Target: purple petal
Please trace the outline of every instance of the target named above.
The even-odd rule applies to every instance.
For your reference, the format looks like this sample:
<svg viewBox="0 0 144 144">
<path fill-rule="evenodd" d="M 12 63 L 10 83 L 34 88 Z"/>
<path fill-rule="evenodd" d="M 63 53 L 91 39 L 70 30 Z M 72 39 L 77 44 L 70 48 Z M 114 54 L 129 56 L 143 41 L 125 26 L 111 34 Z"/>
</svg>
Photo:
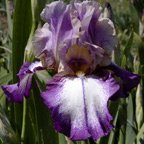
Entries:
<svg viewBox="0 0 144 144">
<path fill-rule="evenodd" d="M 64 57 L 68 49 L 74 45 L 78 45 L 81 47 L 87 43 L 89 43 L 89 46 L 93 48 L 90 51 L 95 54 L 93 55 L 94 59 L 93 61 L 97 64 L 104 66 L 109 65 L 111 61 L 111 57 L 112 51 L 116 44 L 115 30 L 113 24 L 110 20 L 105 18 L 101 18 L 101 8 L 98 2 L 91 1 L 75 2 L 71 3 L 67 5 L 62 1 L 56 1 L 47 5 L 45 9 L 42 11 L 41 16 L 43 20 L 47 22 L 42 28 L 37 30 L 34 38 L 33 42 L 35 49 L 34 49 L 36 56 L 40 56 L 43 62 L 43 65 L 49 68 L 53 68 L 58 71 L 59 64 L 62 62 L 63 64 L 65 60 Z M 105 52 L 101 52 L 102 49 Z"/>
<path fill-rule="evenodd" d="M 17 102 L 21 102 L 23 99 L 24 98 L 18 95 L 17 94 L 18 86 L 17 82 L 16 84 L 8 85 L 6 85 L 2 86 L 2 89 L 6 95 L 8 100 L 10 101 Z"/>
<path fill-rule="evenodd" d="M 29 74 L 25 76 L 18 84 L 18 94 L 21 95 L 28 97 L 30 95 L 30 91 L 32 83 L 32 78 L 33 74 Z"/>
<path fill-rule="evenodd" d="M 60 47 L 57 45 L 60 45 L 65 42 L 69 37 L 70 40 L 69 34 L 71 37 L 72 31 L 71 33 L 72 29 L 72 26 L 70 16 L 70 10 L 69 8 L 64 2 L 60 1 L 55 1 L 57 2 L 52 2 L 52 3 L 46 6 L 46 8 L 42 11 L 41 15 L 44 20 L 48 22 L 49 22 L 51 31 L 52 31 L 55 41 L 52 46 L 53 46 L 53 49 Z M 64 41 L 61 41 L 62 40 Z"/>
<path fill-rule="evenodd" d="M 82 30 L 85 29 L 83 30 L 87 30 L 90 24 L 92 23 L 96 23 L 96 22 L 100 16 L 101 12 L 101 8 L 102 9 L 98 2 L 92 1 L 84 1 L 80 3 L 74 3 L 75 8 L 78 12 L 78 15 L 80 16 L 78 16 L 82 24 Z"/>
<path fill-rule="evenodd" d="M 111 62 L 111 55 L 113 50 L 116 46 L 117 44 L 117 40 L 114 26 L 111 20 L 105 18 L 101 18 L 97 21 L 94 32 L 92 35 L 94 37 L 90 38 L 93 40 L 94 44 L 99 46 L 103 48 L 104 50 L 104 56 L 102 62 L 101 61 L 100 65 L 105 66 L 110 64 Z"/>
<path fill-rule="evenodd" d="M 116 45 L 117 44 L 117 40 L 115 35 L 116 35 L 114 26 L 111 20 L 107 18 L 99 18 L 99 19 L 96 24 L 94 28 L 94 33 L 92 32 L 94 37 L 92 37 L 94 44 L 95 44 L 109 51 L 111 51 L 111 48 L 113 51 L 113 49 Z"/>
<path fill-rule="evenodd" d="M 40 58 L 44 67 L 53 67 L 54 64 L 55 66 L 55 57 L 54 59 L 56 51 L 55 47 L 54 43 L 55 45 L 55 38 L 51 29 L 50 28 L 49 24 L 47 22 L 43 27 L 36 30 L 33 40 L 34 50 L 33 48 L 36 57 Z"/>
<path fill-rule="evenodd" d="M 121 79 L 120 82 L 121 88 L 119 92 L 120 93 L 115 95 L 111 98 L 113 99 L 116 99 L 120 97 L 123 97 L 128 96 L 128 92 L 139 84 L 140 80 L 140 76 L 136 74 L 134 74 L 121 68 L 115 64 L 112 63 L 112 64 L 107 67 L 112 70 L 116 76 L 120 78 Z"/>
<path fill-rule="evenodd" d="M 107 107 L 107 103 L 110 97 L 118 91 L 119 87 L 114 80 L 111 75 L 109 75 L 108 79 L 104 80 L 100 78 L 93 76 L 84 77 L 80 78 L 72 77 L 55 77 L 48 83 L 46 91 L 42 93 L 42 96 L 46 105 L 47 105 L 51 112 L 54 121 L 55 127 L 55 129 L 59 132 L 63 133 L 68 136 L 71 140 L 83 140 L 91 137 L 95 140 L 96 140 L 101 137 L 108 134 L 111 131 L 112 127 L 110 123 L 112 119 L 111 115 L 110 115 Z"/>
<path fill-rule="evenodd" d="M 22 102 L 25 95 L 26 97 L 30 95 L 30 92 L 32 80 L 32 74 L 28 74 L 30 75 L 27 75 L 18 83 L 10 85 L 6 85 L 2 86 L 2 88 L 7 97 L 8 100 L 14 102 Z"/>
<path fill-rule="evenodd" d="M 30 65 L 30 64 L 31 63 L 27 62 L 23 64 L 20 69 L 17 75 L 19 78 L 19 79 L 23 79 L 23 77 L 27 74 L 25 73 L 30 73 L 29 69 L 28 69 Z"/>
<path fill-rule="evenodd" d="M 52 2 L 52 3 L 46 6 L 46 8 L 42 11 L 41 15 L 44 20 L 50 23 L 49 24 L 45 24 L 42 28 L 37 30 L 34 38 L 33 43 L 35 48 L 34 51 L 36 55 L 36 56 L 40 56 L 40 58 L 42 58 L 44 62 L 44 66 L 51 68 L 53 67 L 55 68 L 56 67 L 57 68 L 59 64 L 59 56 L 58 52 L 65 46 L 63 45 L 67 45 L 67 43 L 71 43 L 72 35 L 74 30 L 73 30 L 70 18 L 69 6 L 68 8 L 65 3 L 61 1 L 55 1 L 57 2 Z"/>
<path fill-rule="evenodd" d="M 44 51 L 47 46 L 50 47 L 52 46 L 52 41 L 53 43 L 52 36 L 52 32 L 48 23 L 44 24 L 42 28 L 38 28 L 35 33 L 33 40 L 34 50 L 34 52 L 37 57 L 41 55 L 40 54 Z"/>
<path fill-rule="evenodd" d="M 23 79 L 26 74 L 34 73 L 35 71 L 36 70 L 43 69 L 41 62 L 37 61 L 36 61 L 32 63 L 27 62 L 22 65 L 20 69 L 18 74 L 16 75 L 20 78 L 18 79 Z"/>
<path fill-rule="evenodd" d="M 29 64 L 31 63 L 24 63 L 21 68 L 18 74 L 17 74 L 19 77 L 19 82 L 15 84 L 10 85 L 6 85 L 2 86 L 2 88 L 8 99 L 9 100 L 15 102 L 19 102 L 23 101 L 24 96 L 27 97 L 31 94 L 30 93 L 32 82 L 32 77 L 36 70 L 40 70 L 43 69 L 41 65 L 41 62 L 36 61 L 36 62 Z"/>
<path fill-rule="evenodd" d="M 31 63 L 28 69 L 32 72 L 30 73 L 33 73 L 38 70 L 42 70 L 43 69 L 42 64 L 40 61 L 36 61 L 32 63 Z"/>
</svg>

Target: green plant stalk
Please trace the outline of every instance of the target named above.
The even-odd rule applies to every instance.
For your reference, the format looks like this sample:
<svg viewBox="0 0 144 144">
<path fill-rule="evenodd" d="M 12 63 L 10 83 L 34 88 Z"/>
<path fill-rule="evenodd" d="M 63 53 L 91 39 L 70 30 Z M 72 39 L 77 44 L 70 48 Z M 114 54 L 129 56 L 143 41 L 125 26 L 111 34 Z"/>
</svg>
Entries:
<svg viewBox="0 0 144 144">
<path fill-rule="evenodd" d="M 23 107 L 23 115 L 22 124 L 21 137 L 21 144 L 24 144 L 25 133 L 26 119 L 26 115 L 27 107 L 26 98 L 24 98 Z"/>
<path fill-rule="evenodd" d="M 34 94 L 32 90 L 32 98 L 34 106 L 34 111 L 36 123 L 36 130 L 37 136 L 39 132 L 38 131 L 38 123 L 37 112 L 36 105 L 34 97 Z M 39 143 L 40 143 L 40 139 L 38 135 L 37 138 Z"/>
<path fill-rule="evenodd" d="M 144 122 L 142 126 L 141 127 L 141 128 L 138 133 L 136 137 L 137 141 L 138 142 L 143 135 L 144 131 Z"/>
<path fill-rule="evenodd" d="M 13 30 L 13 50 L 12 48 L 13 54 L 13 81 L 14 83 L 17 82 L 17 78 L 16 74 L 18 73 L 19 69 L 21 66 L 23 62 L 24 54 L 25 47 L 26 47 L 30 32 L 31 32 L 32 22 L 31 5 L 31 1 L 27 0 L 20 0 L 22 1 L 16 0 L 14 15 Z"/>
<path fill-rule="evenodd" d="M 23 63 L 24 53 L 25 47 L 27 43 L 29 36 L 29 35 L 31 31 L 32 22 L 31 7 L 31 1 L 27 0 L 20 0 L 22 1 L 16 0 L 15 3 L 15 8 L 13 18 L 13 26 L 12 43 L 12 56 L 13 74 L 13 83 L 16 83 L 18 79 L 16 74 L 17 74 L 20 68 Z M 22 126 L 24 122 L 23 114 L 22 113 L 23 109 L 22 105 L 16 104 L 15 104 L 11 106 L 12 112 L 12 119 L 14 120 L 15 128 L 16 131 L 18 135 L 21 133 L 21 131 L 25 131 L 22 128 Z M 22 132 L 22 136 L 23 136 L 23 132 Z"/>
</svg>

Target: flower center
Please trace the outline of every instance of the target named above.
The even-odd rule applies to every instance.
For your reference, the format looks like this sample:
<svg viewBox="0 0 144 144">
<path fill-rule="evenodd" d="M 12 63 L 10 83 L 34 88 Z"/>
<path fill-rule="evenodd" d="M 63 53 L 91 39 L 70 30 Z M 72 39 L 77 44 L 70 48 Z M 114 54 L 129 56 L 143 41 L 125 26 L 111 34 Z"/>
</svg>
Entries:
<svg viewBox="0 0 144 144">
<path fill-rule="evenodd" d="M 92 63 L 93 60 L 88 47 L 89 46 L 85 46 L 81 47 L 77 45 L 74 45 L 68 49 L 66 55 L 66 62 L 68 65 L 76 75 L 82 75 L 80 74 L 84 75 L 90 71 L 90 67 Z"/>
</svg>

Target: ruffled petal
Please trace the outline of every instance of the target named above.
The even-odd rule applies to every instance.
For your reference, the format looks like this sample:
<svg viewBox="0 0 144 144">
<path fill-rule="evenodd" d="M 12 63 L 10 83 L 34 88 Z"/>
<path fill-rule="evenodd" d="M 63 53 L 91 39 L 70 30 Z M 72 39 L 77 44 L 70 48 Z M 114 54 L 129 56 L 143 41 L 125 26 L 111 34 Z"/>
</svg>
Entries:
<svg viewBox="0 0 144 144">
<path fill-rule="evenodd" d="M 104 55 L 103 59 L 100 65 L 105 66 L 110 64 L 111 62 L 111 55 L 113 50 L 116 46 L 117 45 L 117 41 L 115 29 L 113 24 L 111 20 L 106 18 L 100 18 L 97 22 L 95 27 L 95 31 L 93 39 L 94 43 L 95 44 L 103 48 L 105 52 Z"/>
<path fill-rule="evenodd" d="M 34 49 L 33 50 L 36 57 L 40 58 L 40 60 L 41 60 L 44 67 L 54 68 L 53 67 L 55 66 L 56 60 L 55 58 L 56 54 L 55 37 L 51 28 L 49 24 L 47 22 L 43 27 L 36 30 L 33 40 Z"/>
<path fill-rule="evenodd" d="M 70 7 L 65 4 L 64 2 L 60 1 L 56 1 L 46 6 L 46 8 L 42 11 L 41 15 L 42 19 L 49 23 L 50 24 L 46 24 L 41 28 L 37 30 L 33 41 L 34 47 L 34 51 L 37 57 L 39 55 L 43 62 L 44 67 L 53 68 L 57 70 L 58 68 L 59 63 L 60 59 L 59 57 L 60 55 L 59 53 L 63 47 L 67 46 L 67 47 L 71 45 L 71 41 L 75 35 L 74 32 L 74 30 L 71 23 L 70 12 Z"/>
<path fill-rule="evenodd" d="M 137 74 L 135 74 L 121 68 L 117 65 L 113 63 L 107 67 L 112 70 L 116 76 L 120 78 L 119 82 L 121 87 L 121 88 L 118 94 L 114 95 L 112 98 L 112 99 L 116 99 L 120 97 L 124 97 L 128 96 L 128 94 L 130 91 L 131 90 L 135 87 L 138 86 L 138 85 L 140 81 L 140 76 Z"/>
<path fill-rule="evenodd" d="M 65 64 L 65 60 L 64 58 L 68 49 L 74 45 L 78 45 L 82 47 L 85 45 L 89 44 L 91 55 L 93 52 L 93 60 L 94 62 L 92 68 L 96 67 L 97 65 L 104 66 L 111 64 L 111 56 L 113 48 L 115 47 L 117 42 L 116 39 L 114 26 L 110 19 L 104 18 L 101 17 L 101 7 L 98 2 L 91 1 L 75 2 L 71 2 L 70 4 L 66 4 L 62 1 L 56 1 L 47 5 L 41 14 L 42 19 L 47 22 L 43 27 L 37 30 L 33 41 L 35 49 L 34 50 L 36 56 L 40 56 L 44 67 L 52 68 L 58 71 L 59 65 L 61 63 Z"/>
<path fill-rule="evenodd" d="M 35 33 L 33 40 L 34 50 L 33 48 L 35 55 L 35 56 L 39 57 L 43 51 L 44 51 L 46 47 L 51 47 L 53 42 L 52 37 L 52 30 L 50 28 L 49 24 L 47 23 L 45 24 L 44 24 L 42 28 L 38 28 Z"/>
<path fill-rule="evenodd" d="M 113 50 L 114 46 L 115 47 L 117 43 L 116 35 L 115 37 L 116 34 L 114 26 L 111 20 L 107 18 L 99 18 L 94 28 L 94 31 L 92 39 L 93 39 L 94 43 L 95 44 L 105 49 L 106 50 L 110 51 Z"/>
<path fill-rule="evenodd" d="M 15 102 L 22 102 L 25 95 L 25 97 L 27 97 L 31 94 L 30 93 L 32 82 L 32 77 L 36 70 L 40 70 L 43 69 L 40 62 L 35 62 L 33 63 L 24 63 L 20 70 L 18 74 L 19 80 L 19 82 L 15 84 L 7 85 L 3 85 L 2 88 L 8 99 L 9 100 Z"/>
<path fill-rule="evenodd" d="M 74 4 L 76 11 L 77 9 L 78 14 L 78 18 L 80 19 L 82 26 L 82 30 L 87 30 L 89 26 L 93 23 L 97 23 L 96 22 L 100 16 L 102 8 L 99 4 L 98 2 L 92 1 L 84 1 L 80 3 L 79 2 L 75 3 Z"/>
<path fill-rule="evenodd" d="M 63 46 L 67 39 L 71 39 L 72 38 L 72 34 L 73 28 L 71 22 L 70 12 L 70 8 L 68 4 L 67 6 L 63 1 L 56 1 L 46 6 L 46 8 L 42 11 L 41 16 L 45 21 L 49 22 L 50 26 L 50 28 L 54 36 L 53 39 L 55 39 L 55 40 L 52 46 L 53 46 L 53 49 L 57 49 L 58 52 L 59 48 L 59 47 Z"/>
<path fill-rule="evenodd" d="M 54 121 L 55 129 L 59 132 L 63 133 L 68 136 L 71 140 L 83 140 L 91 137 L 95 140 L 96 140 L 101 137 L 108 134 L 112 128 L 110 122 L 112 119 L 111 115 L 110 115 L 107 107 L 107 103 L 109 99 L 112 95 L 118 91 L 119 87 L 114 80 L 110 74 L 109 77 L 105 80 L 102 79 L 95 76 L 91 76 L 78 78 L 74 77 L 55 77 L 49 82 L 47 86 L 47 90 L 41 94 L 43 98 L 46 105 L 47 105 L 51 112 Z"/>
<path fill-rule="evenodd" d="M 63 15 L 64 12 L 66 8 L 66 4 L 62 1 L 56 1 L 51 3 L 47 5 L 46 4 L 45 10 L 44 8 L 41 14 L 42 19 L 47 22 L 52 23 L 55 28 L 57 28 L 59 24 L 58 25 L 59 20 Z"/>
</svg>

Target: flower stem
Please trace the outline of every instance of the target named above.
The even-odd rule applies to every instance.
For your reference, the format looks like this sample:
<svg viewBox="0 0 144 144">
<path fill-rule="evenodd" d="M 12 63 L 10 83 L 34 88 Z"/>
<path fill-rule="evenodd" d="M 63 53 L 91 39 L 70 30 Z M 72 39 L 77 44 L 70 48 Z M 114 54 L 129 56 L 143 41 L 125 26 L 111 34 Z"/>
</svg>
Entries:
<svg viewBox="0 0 144 144">
<path fill-rule="evenodd" d="M 23 108 L 23 115 L 22 124 L 21 137 L 21 144 L 24 144 L 25 131 L 26 119 L 26 107 L 27 107 L 26 103 L 26 99 L 24 97 Z"/>
</svg>

